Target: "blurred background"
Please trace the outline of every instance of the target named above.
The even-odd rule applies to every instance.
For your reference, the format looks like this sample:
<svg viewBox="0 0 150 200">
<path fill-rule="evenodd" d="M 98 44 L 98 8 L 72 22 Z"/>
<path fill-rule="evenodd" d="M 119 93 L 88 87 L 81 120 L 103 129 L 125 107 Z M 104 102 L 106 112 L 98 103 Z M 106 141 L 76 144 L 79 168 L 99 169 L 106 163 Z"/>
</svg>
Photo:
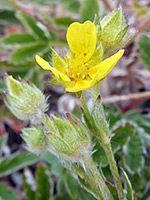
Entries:
<svg viewBox="0 0 150 200">
<path fill-rule="evenodd" d="M 118 138 L 118 143 L 124 135 L 131 132 L 132 137 L 126 137 L 126 141 L 117 147 L 115 154 L 118 164 L 125 169 L 131 181 L 134 191 L 135 199 L 146 200 L 150 200 L 150 174 L 149 170 L 150 166 L 150 0 L 140 0 L 138 1 L 128 0 L 47 0 L 0 0 L 0 157 L 0 199 L 8 200 L 13 199 L 41 199 L 45 200 L 50 199 L 51 192 L 49 191 L 46 197 L 42 196 L 44 188 L 39 190 L 41 182 L 47 183 L 47 188 L 51 186 L 55 195 L 55 199 L 73 199 L 86 200 L 95 198 L 80 188 L 73 175 L 61 166 L 57 159 L 47 152 L 40 156 L 33 155 L 24 150 L 24 143 L 20 136 L 21 132 L 21 128 L 30 126 L 29 122 L 24 122 L 15 118 L 6 107 L 3 100 L 5 88 L 4 80 L 6 72 L 16 78 L 21 78 L 31 81 L 44 92 L 45 96 L 50 96 L 48 100 L 50 104 L 50 109 L 46 112 L 57 112 L 62 115 L 67 111 L 73 112 L 76 116 L 81 116 L 80 105 L 79 99 L 73 94 L 65 92 L 63 87 L 56 85 L 47 85 L 51 78 L 50 73 L 43 70 L 35 63 L 35 55 L 38 54 L 51 63 L 52 59 L 51 47 L 55 48 L 58 53 L 64 55 L 67 51 L 67 44 L 65 36 L 68 26 L 75 21 L 83 22 L 87 20 L 93 21 L 96 15 L 101 19 L 113 10 L 121 6 L 127 23 L 129 26 L 129 33 L 134 35 L 132 39 L 124 46 L 125 52 L 123 57 L 105 80 L 100 85 L 100 89 L 104 105 L 111 130 L 122 123 L 126 124 L 122 130 L 123 135 Z M 111 181 L 111 175 L 107 163 L 104 158 L 103 169 Z M 78 189 L 75 196 L 70 185 Z M 45 175 L 47 172 L 52 175 L 50 181 Z M 91 107 L 91 100 L 87 94 L 87 101 Z M 36 192 L 41 194 L 42 197 L 36 196 Z M 104 152 L 100 152 L 105 158 Z M 100 160 L 95 158 L 96 162 Z M 39 181 L 38 177 L 42 177 Z"/>
</svg>

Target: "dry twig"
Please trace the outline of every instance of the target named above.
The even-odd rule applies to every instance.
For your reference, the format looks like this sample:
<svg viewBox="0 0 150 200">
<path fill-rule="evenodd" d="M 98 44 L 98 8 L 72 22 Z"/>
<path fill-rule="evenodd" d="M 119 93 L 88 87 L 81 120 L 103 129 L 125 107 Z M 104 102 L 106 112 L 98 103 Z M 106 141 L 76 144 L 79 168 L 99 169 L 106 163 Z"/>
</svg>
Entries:
<svg viewBox="0 0 150 200">
<path fill-rule="evenodd" d="M 123 101 L 133 100 L 138 99 L 146 99 L 150 98 L 150 91 L 145 91 L 147 92 L 141 92 L 132 94 L 124 95 L 116 95 L 108 97 L 102 99 L 102 102 L 105 104 L 115 103 Z"/>
</svg>

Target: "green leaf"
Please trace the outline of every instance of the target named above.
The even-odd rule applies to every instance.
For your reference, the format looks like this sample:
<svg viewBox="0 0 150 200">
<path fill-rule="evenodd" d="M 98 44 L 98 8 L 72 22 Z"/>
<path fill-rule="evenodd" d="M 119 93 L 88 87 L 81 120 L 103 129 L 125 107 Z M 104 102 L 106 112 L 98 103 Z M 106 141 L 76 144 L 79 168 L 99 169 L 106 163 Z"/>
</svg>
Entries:
<svg viewBox="0 0 150 200">
<path fill-rule="evenodd" d="M 72 198 L 68 195 L 62 195 L 58 196 L 55 196 L 54 200 L 72 200 Z"/>
<path fill-rule="evenodd" d="M 81 18 L 82 22 L 83 22 L 87 20 L 93 21 L 96 14 L 97 16 L 99 12 L 99 7 L 98 0 L 91 0 L 93 1 L 89 0 L 84 0 L 82 4 L 81 11 Z"/>
<path fill-rule="evenodd" d="M 14 49 L 15 45 L 20 45 L 28 43 L 31 43 L 36 41 L 34 36 L 30 35 L 32 34 L 24 33 L 18 33 L 14 34 L 11 34 L 6 37 L 2 38 L 1 42 L 0 40 L 2 46 L 6 47 L 4 46 L 13 47 Z"/>
<path fill-rule="evenodd" d="M 5 27 L 12 24 L 15 25 L 13 24 L 18 24 L 16 25 L 20 24 L 19 20 L 15 17 L 15 11 L 8 10 L 10 11 L 6 10 L 0 10 L 0 24 L 1 26 L 5 26 Z M 2 6 L 2 1 L 1 4 Z"/>
<path fill-rule="evenodd" d="M 78 191 L 78 187 L 79 185 L 76 179 L 74 178 L 73 177 L 71 174 L 66 174 L 65 177 L 64 182 L 65 180 L 65 185 L 68 191 L 69 195 L 73 198 L 77 198 Z"/>
<path fill-rule="evenodd" d="M 118 194 L 117 190 L 115 186 L 108 182 L 106 183 L 108 188 L 112 195 L 114 199 L 115 200 L 120 200 L 118 198 Z"/>
<path fill-rule="evenodd" d="M 45 26 L 39 22 L 34 19 L 33 17 L 29 16 L 22 12 L 18 12 L 17 15 L 18 19 L 20 19 L 20 20 L 26 27 L 28 29 L 36 36 L 37 36 L 37 38 L 41 39 L 39 40 L 48 41 L 50 39 L 50 35 L 49 32 Z"/>
<path fill-rule="evenodd" d="M 36 199 L 37 200 L 50 200 L 52 198 L 53 192 L 53 183 L 49 169 L 49 168 L 43 165 L 39 165 L 38 168 L 36 175 L 37 184 Z"/>
<path fill-rule="evenodd" d="M 63 175 L 58 179 L 57 186 L 57 190 L 59 195 L 62 196 L 67 194 L 67 193 L 64 180 L 65 175 Z"/>
<path fill-rule="evenodd" d="M 81 188 L 79 188 L 78 199 L 81 200 L 96 200 L 95 197 L 94 197 L 89 193 Z"/>
<path fill-rule="evenodd" d="M 95 123 L 97 127 L 101 132 L 105 132 L 108 133 L 108 125 L 107 120 L 106 120 L 104 111 L 102 103 L 100 98 L 98 97 L 96 101 L 95 102 L 94 107 L 92 112 L 92 116 L 94 120 L 94 121 L 93 125 Z"/>
<path fill-rule="evenodd" d="M 6 135 L 2 136 L 0 138 L 0 156 L 1 156 L 3 148 L 6 144 L 8 139 L 8 136 Z"/>
<path fill-rule="evenodd" d="M 124 165 L 128 171 L 132 174 L 135 174 L 136 172 L 140 172 L 142 169 L 144 162 L 144 158 L 143 153 L 144 155 L 144 149 L 141 144 L 141 139 L 138 133 L 136 132 L 134 136 L 132 138 L 123 148 L 123 157 L 122 157 Z"/>
<path fill-rule="evenodd" d="M 139 56 L 143 62 L 147 65 L 148 69 L 150 70 L 150 58 L 149 54 L 150 50 L 150 38 L 148 36 L 144 35 L 142 35 L 139 41 L 139 47 L 141 51 L 141 54 Z"/>
<path fill-rule="evenodd" d="M 79 11 L 80 5 L 80 0 L 70 0 L 72 1 L 68 0 L 57 0 L 62 3 L 63 3 L 63 7 L 64 5 L 69 11 L 70 13 L 70 11 L 76 13 L 80 12 Z M 56 0 L 55 1 L 56 3 Z"/>
<path fill-rule="evenodd" d="M 19 200 L 14 194 L 13 188 L 12 190 L 11 188 L 6 186 L 5 184 L 1 183 L 0 184 L 0 199 L 3 200 Z"/>
<path fill-rule="evenodd" d="M 10 158 L 4 158 L 1 160 L 0 167 L 0 177 L 9 175 L 10 174 L 26 166 L 31 165 L 37 162 L 40 158 L 40 157 L 30 153 L 26 151 L 22 153 L 18 152 L 14 153 Z"/>
<path fill-rule="evenodd" d="M 129 141 L 130 137 L 131 139 L 134 133 L 134 126 L 130 124 L 128 122 L 122 126 L 120 126 L 114 130 L 112 132 L 113 135 L 111 141 L 113 151 L 116 151 L 123 147 L 128 141 Z"/>
<path fill-rule="evenodd" d="M 57 157 L 53 155 L 49 152 L 47 151 L 46 153 L 45 151 L 42 155 L 42 159 L 43 157 L 45 161 L 50 164 L 51 169 L 51 173 L 58 175 L 60 175 L 64 174 L 65 170 L 60 163 L 60 162 Z"/>
<path fill-rule="evenodd" d="M 55 23 L 59 25 L 63 25 L 68 27 L 71 23 L 76 22 L 74 21 L 77 21 L 72 18 L 67 16 L 68 17 L 59 17 L 54 19 Z"/>
<path fill-rule="evenodd" d="M 93 196 L 97 197 L 99 200 L 99 198 L 102 199 L 102 197 L 99 190 L 99 187 L 93 187 L 92 189 L 92 187 L 86 180 L 81 178 L 81 177 L 78 176 L 78 180 L 80 184 L 82 187 L 83 188 L 92 194 L 93 194 Z"/>
<path fill-rule="evenodd" d="M 141 196 L 140 200 L 150 200 L 150 183 L 149 181 L 146 185 L 146 186 L 142 194 L 142 198 Z"/>
<path fill-rule="evenodd" d="M 128 177 L 125 171 L 122 169 L 123 174 L 125 179 L 126 184 L 127 196 L 126 194 L 127 200 L 133 200 L 132 187 L 132 186 Z"/>
<path fill-rule="evenodd" d="M 121 113 L 117 107 L 116 106 L 112 107 L 111 107 L 104 105 L 104 108 L 106 116 L 107 121 L 109 121 L 109 128 L 112 129 L 116 122 L 117 122 L 122 119 L 122 117 Z"/>
<path fill-rule="evenodd" d="M 36 184 L 33 176 L 31 172 L 28 168 L 26 168 L 22 179 L 23 179 L 23 187 L 25 191 L 26 195 L 26 200 L 35 200 L 35 194 Z"/>
<path fill-rule="evenodd" d="M 50 48 L 45 44 L 37 42 L 34 43 L 26 45 L 23 46 L 14 51 L 13 52 L 11 55 L 11 63 L 18 64 L 26 64 L 24 63 L 30 61 L 34 60 L 34 56 L 39 53 L 41 54 L 47 52 L 47 50 Z"/>
<path fill-rule="evenodd" d="M 104 167 L 108 165 L 108 160 L 106 155 L 103 149 L 99 144 L 98 142 L 94 141 L 93 143 L 95 144 L 94 149 L 95 152 L 93 153 L 93 157 L 94 161 L 99 165 L 100 163 L 102 167 Z"/>
</svg>

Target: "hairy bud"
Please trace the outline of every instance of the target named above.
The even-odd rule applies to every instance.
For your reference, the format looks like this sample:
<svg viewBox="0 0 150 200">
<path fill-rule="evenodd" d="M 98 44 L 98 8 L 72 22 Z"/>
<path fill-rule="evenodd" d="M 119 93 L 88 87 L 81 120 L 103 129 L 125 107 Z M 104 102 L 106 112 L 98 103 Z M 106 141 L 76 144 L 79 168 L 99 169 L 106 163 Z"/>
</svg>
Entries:
<svg viewBox="0 0 150 200">
<path fill-rule="evenodd" d="M 52 146 L 53 146 L 60 156 L 67 160 L 74 162 L 82 162 L 82 157 L 86 155 L 91 153 L 91 140 L 90 136 L 88 132 L 89 131 L 83 123 L 78 119 L 68 112 L 67 115 L 66 113 L 67 119 L 61 117 L 55 116 L 54 115 L 51 119 L 48 117 L 46 117 L 46 124 L 49 130 L 48 134 L 47 132 L 46 134 L 49 141 Z"/>
<path fill-rule="evenodd" d="M 34 125 L 34 126 L 30 128 L 26 128 L 22 129 L 22 137 L 25 141 L 27 144 L 27 149 L 32 152 L 38 154 L 39 154 L 48 149 L 48 140 L 44 133 L 44 132 L 43 128 L 39 125 Z"/>
<path fill-rule="evenodd" d="M 45 112 L 47 107 L 46 103 L 46 99 L 42 92 L 32 83 L 28 83 L 22 80 L 19 81 L 15 80 L 12 76 L 8 76 L 7 74 L 6 78 L 7 92 L 5 93 L 6 97 L 6 104 L 13 114 L 18 118 L 22 120 L 31 119 L 33 119 L 39 117 Z"/>
<path fill-rule="evenodd" d="M 124 45 L 132 36 L 129 36 L 128 38 L 128 34 L 127 34 L 129 26 L 127 25 L 126 24 L 125 20 L 123 15 L 122 8 L 118 8 L 120 9 L 117 9 L 106 16 L 101 20 L 100 25 L 96 25 L 99 26 L 101 26 L 101 30 L 100 28 L 101 34 L 101 41 L 103 46 L 105 50 L 108 50 L 116 47 L 120 47 Z M 100 32 L 96 33 L 99 34 L 99 33 Z"/>
</svg>

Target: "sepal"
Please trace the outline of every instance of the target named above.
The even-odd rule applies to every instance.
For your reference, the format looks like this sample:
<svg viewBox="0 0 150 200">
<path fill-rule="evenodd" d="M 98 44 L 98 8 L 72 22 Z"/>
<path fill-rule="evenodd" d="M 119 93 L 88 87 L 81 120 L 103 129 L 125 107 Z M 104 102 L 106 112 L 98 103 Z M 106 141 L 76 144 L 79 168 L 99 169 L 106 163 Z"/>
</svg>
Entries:
<svg viewBox="0 0 150 200">
<path fill-rule="evenodd" d="M 43 128 L 39 125 L 34 125 L 34 126 L 30 128 L 26 128 L 22 129 L 22 137 L 25 141 L 27 144 L 27 149 L 32 152 L 38 154 L 39 154 L 48 149 L 48 140 L 44 133 L 44 132 Z"/>
</svg>

